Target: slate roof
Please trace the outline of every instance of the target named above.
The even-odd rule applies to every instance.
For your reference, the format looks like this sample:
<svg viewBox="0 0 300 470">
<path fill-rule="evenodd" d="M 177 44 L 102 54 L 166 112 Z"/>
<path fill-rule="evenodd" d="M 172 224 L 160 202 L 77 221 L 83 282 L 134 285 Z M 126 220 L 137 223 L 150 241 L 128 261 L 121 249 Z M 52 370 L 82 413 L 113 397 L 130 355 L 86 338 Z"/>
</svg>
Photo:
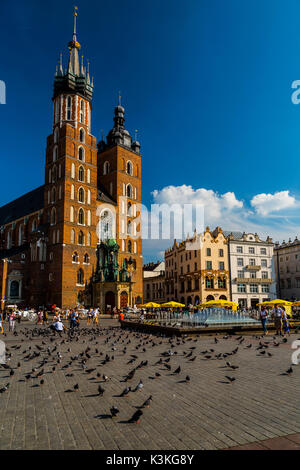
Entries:
<svg viewBox="0 0 300 470">
<path fill-rule="evenodd" d="M 242 238 L 243 234 L 242 232 L 232 231 L 223 231 L 224 236 L 227 237 L 232 233 L 234 240 L 238 240 Z"/>
<path fill-rule="evenodd" d="M 0 208 L 0 226 L 5 225 L 32 213 L 36 212 L 44 208 L 44 185 L 43 185 L 29 192 L 24 195 L 5 205 Z"/>
</svg>

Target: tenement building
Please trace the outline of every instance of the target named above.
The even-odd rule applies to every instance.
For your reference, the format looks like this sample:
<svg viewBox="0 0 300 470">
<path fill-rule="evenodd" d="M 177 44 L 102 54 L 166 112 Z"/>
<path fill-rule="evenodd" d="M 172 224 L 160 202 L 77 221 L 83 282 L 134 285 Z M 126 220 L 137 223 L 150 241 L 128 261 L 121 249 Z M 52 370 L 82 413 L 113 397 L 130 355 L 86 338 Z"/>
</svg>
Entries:
<svg viewBox="0 0 300 470">
<path fill-rule="evenodd" d="M 79 298 L 93 274 L 97 264 L 96 250 L 98 243 L 108 240 L 115 240 L 118 253 L 119 270 L 126 271 L 130 265 L 130 298 L 121 292 L 123 305 L 141 303 L 143 296 L 141 227 L 139 222 L 141 198 L 141 164 L 140 143 L 134 140 L 124 126 L 125 112 L 120 100 L 114 111 L 114 124 L 106 139 L 101 138 L 99 144 L 91 129 L 92 113 L 93 81 L 90 76 L 89 65 L 79 61 L 80 44 L 77 39 L 75 11 L 73 39 L 68 44 L 69 51 L 68 66 L 64 69 L 61 56 L 55 75 L 53 94 L 53 123 L 51 133 L 47 139 L 44 184 L 27 194 L 0 208 L 0 282 L 3 301 L 35 307 L 55 304 L 60 307 L 73 307 L 78 304 Z M 111 307 L 118 303 L 113 290 L 107 293 L 107 302 Z"/>
<path fill-rule="evenodd" d="M 283 241 L 280 245 L 278 241 L 274 248 L 274 262 L 276 281 L 277 293 L 277 297 L 282 299 L 294 301 L 300 299 L 300 242 L 296 237 L 294 241 L 289 240 L 288 242 Z"/>
<path fill-rule="evenodd" d="M 230 281 L 229 271 L 228 242 L 226 237 L 220 227 L 211 232 L 208 226 L 203 234 L 198 234 L 195 230 L 194 235 L 179 243 L 175 239 L 173 245 L 169 250 L 165 251 L 165 295 L 166 301 L 174 300 L 189 305 L 196 305 L 205 301 L 222 299 L 227 300 L 231 300 L 229 287 Z"/>
<path fill-rule="evenodd" d="M 149 263 L 143 266 L 143 303 L 151 301 L 158 303 L 163 303 L 165 300 L 165 261 L 159 261 L 155 263 Z"/>
<path fill-rule="evenodd" d="M 232 300 L 238 303 L 241 307 L 254 308 L 258 302 L 266 301 L 275 299 L 275 282 L 273 256 L 273 249 L 274 245 L 270 236 L 265 240 L 260 239 L 256 233 L 228 232 L 223 231 L 228 239 L 229 257 L 231 285 L 231 294 Z"/>
</svg>

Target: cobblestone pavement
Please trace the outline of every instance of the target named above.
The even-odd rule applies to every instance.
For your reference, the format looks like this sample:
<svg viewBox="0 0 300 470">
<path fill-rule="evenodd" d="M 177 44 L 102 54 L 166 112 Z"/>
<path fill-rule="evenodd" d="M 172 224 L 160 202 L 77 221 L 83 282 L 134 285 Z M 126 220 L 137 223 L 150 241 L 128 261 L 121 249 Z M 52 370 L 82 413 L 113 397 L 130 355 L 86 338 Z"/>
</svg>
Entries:
<svg viewBox="0 0 300 470">
<path fill-rule="evenodd" d="M 0 389 L 9 383 L 8 391 L 0 393 L 0 449 L 72 449 L 173 450 L 225 449 L 300 433 L 300 399 L 299 388 L 300 366 L 294 366 L 291 375 L 284 374 L 291 364 L 291 343 L 300 336 L 293 333 L 284 343 L 276 337 L 279 345 L 275 347 L 272 334 L 262 339 L 251 335 L 241 339 L 237 336 L 226 337 L 219 335 L 172 339 L 135 333 L 120 329 L 116 320 L 104 319 L 97 331 L 83 324 L 79 337 L 69 341 L 66 334 L 62 337 L 32 336 L 33 328 L 43 331 L 47 328 L 24 323 L 17 325 L 18 336 L 8 333 L 0 338 L 5 341 L 10 358 L 7 364 L 14 370 L 0 368 Z M 144 408 L 140 424 L 130 424 L 128 420 L 151 394 L 153 398 L 150 408 Z M 128 398 L 119 396 L 126 386 L 136 387 L 141 378 L 143 385 L 142 391 L 130 392 Z M 124 378 L 131 370 L 139 365 L 143 361 L 148 361 L 147 365 L 136 370 L 132 380 L 125 383 Z M 120 410 L 118 416 L 112 420 L 110 413 L 112 404 Z M 238 347 L 238 352 L 226 357 L 216 358 L 221 353 L 230 353 Z M 99 384 L 106 390 L 102 397 L 97 394 Z M 153 365 L 161 359 L 163 363 L 171 366 L 171 371 L 161 364 Z M 234 370 L 225 365 L 227 361 L 239 367 Z M 267 343 L 267 348 L 257 349 L 261 341 Z M 168 357 L 160 354 L 169 350 L 174 354 Z M 236 377 L 232 385 L 225 376 Z M 102 374 L 109 376 L 109 380 L 103 383 Z M 130 364 L 131 355 L 136 355 L 137 359 Z M 81 367 L 83 358 L 87 359 L 85 368 Z M 45 375 L 32 379 L 43 370 Z M 181 369 L 179 374 L 173 374 L 179 365 Z M 73 391 L 76 383 L 79 387 L 78 392 Z M 107 353 L 110 360 L 103 364 Z M 184 380 L 190 375 L 190 384 Z M 43 359 L 49 361 L 41 366 Z"/>
</svg>

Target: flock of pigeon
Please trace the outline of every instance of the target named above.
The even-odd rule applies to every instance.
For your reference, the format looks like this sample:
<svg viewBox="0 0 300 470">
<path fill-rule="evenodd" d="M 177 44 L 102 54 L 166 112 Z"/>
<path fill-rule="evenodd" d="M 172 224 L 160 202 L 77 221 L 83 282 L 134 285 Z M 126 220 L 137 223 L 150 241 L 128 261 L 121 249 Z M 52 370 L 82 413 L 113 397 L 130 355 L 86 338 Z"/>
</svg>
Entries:
<svg viewBox="0 0 300 470">
<path fill-rule="evenodd" d="M 7 378 L 12 378 L 21 367 L 32 370 L 24 372 L 18 382 L 31 383 L 33 387 L 42 387 L 47 380 L 48 375 L 61 371 L 72 385 L 64 392 L 71 393 L 83 391 L 82 380 L 76 381 L 76 375 L 80 373 L 80 378 L 84 377 L 92 383 L 98 384 L 97 392 L 94 396 L 105 397 L 106 384 L 111 382 L 111 378 L 108 374 L 114 374 L 114 361 L 123 357 L 128 368 L 124 376 L 119 377 L 119 392 L 115 397 L 126 398 L 144 390 L 144 382 L 138 377 L 140 369 L 147 369 L 151 375 L 148 379 L 159 380 L 166 374 L 176 377 L 181 376 L 181 383 L 190 384 L 192 378 L 184 372 L 183 362 L 192 363 L 198 359 L 223 361 L 225 367 L 231 374 L 225 375 L 226 383 L 232 385 L 237 380 L 237 376 L 232 374 L 239 369 L 238 365 L 231 363 L 241 349 L 255 349 L 258 356 L 272 357 L 275 349 L 288 340 L 283 337 L 274 337 L 253 336 L 259 343 L 250 342 L 251 337 L 224 335 L 212 337 L 212 347 L 202 351 L 198 350 L 201 343 L 199 336 L 167 337 L 161 334 L 153 334 L 122 330 L 119 326 L 81 328 L 77 330 L 71 330 L 63 337 L 54 336 L 48 327 L 36 327 L 21 329 L 13 334 L 9 334 L 6 351 L 6 363 L 1 365 L 2 371 L 9 375 L 0 375 L 0 380 L 6 379 L 4 385 L 0 385 L 0 407 L 2 394 L 8 391 L 11 385 Z M 145 409 L 151 406 L 154 397 L 150 394 L 143 403 L 135 407 L 136 411 L 126 422 L 139 424 Z M 229 338 L 237 343 L 233 350 L 216 353 L 215 348 L 219 342 L 223 346 Z M 112 419 L 120 416 L 120 410 L 117 406 L 111 405 L 108 416 Z M 144 353 L 151 351 L 151 360 L 141 360 Z M 293 374 L 293 368 L 289 367 L 282 375 L 289 375 Z M 147 383 L 147 390 L 152 388 Z M 178 366 L 179 358 L 182 364 Z"/>
</svg>

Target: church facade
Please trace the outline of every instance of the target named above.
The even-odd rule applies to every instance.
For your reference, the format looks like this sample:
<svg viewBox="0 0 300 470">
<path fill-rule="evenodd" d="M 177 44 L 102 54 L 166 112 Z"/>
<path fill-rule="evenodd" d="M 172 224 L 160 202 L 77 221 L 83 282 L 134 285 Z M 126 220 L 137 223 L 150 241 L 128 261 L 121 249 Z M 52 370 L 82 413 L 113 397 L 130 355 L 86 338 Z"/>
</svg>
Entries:
<svg viewBox="0 0 300 470">
<path fill-rule="evenodd" d="M 89 64 L 85 65 L 79 59 L 80 44 L 77 39 L 76 26 L 77 13 L 75 11 L 73 39 L 69 43 L 69 57 L 67 69 L 63 68 L 62 57 L 55 73 L 53 99 L 53 129 L 47 140 L 44 185 L 0 208 L 0 284 L 2 291 L 2 305 L 10 303 L 33 307 L 56 305 L 60 307 L 73 307 L 78 304 L 82 293 L 93 276 L 97 262 L 96 250 L 99 243 L 113 238 L 119 246 L 118 263 L 125 268 L 130 268 L 132 285 L 127 304 L 131 305 L 141 303 L 143 296 L 142 267 L 142 247 L 140 214 L 141 208 L 141 162 L 140 145 L 125 128 L 125 110 L 120 101 L 114 110 L 113 127 L 105 139 L 101 138 L 99 143 L 91 131 L 93 83 L 90 77 Z M 110 305 L 118 304 L 110 291 Z"/>
</svg>

